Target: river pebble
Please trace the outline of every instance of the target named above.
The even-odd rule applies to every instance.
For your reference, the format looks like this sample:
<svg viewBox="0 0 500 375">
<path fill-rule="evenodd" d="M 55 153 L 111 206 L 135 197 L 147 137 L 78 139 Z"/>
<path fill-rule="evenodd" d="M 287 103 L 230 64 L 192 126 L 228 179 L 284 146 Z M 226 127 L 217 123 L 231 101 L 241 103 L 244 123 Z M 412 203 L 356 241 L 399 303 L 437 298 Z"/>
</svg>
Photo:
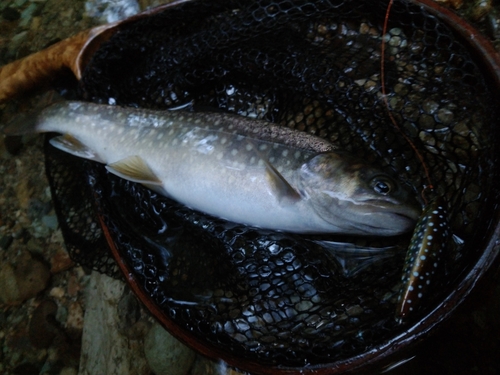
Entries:
<svg viewBox="0 0 500 375">
<path fill-rule="evenodd" d="M 176 339 L 157 323 L 151 329 L 145 338 L 144 347 L 145 355 L 149 365 L 153 372 L 157 375 L 186 375 L 192 366 L 196 356 L 194 352 Z"/>
</svg>

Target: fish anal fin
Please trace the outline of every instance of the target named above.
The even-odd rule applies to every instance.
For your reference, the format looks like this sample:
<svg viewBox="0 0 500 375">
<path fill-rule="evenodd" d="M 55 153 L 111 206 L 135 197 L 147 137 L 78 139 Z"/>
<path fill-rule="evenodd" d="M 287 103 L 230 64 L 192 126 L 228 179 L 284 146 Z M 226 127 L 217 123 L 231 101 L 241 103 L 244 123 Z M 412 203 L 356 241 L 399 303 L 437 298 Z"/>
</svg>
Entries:
<svg viewBox="0 0 500 375">
<path fill-rule="evenodd" d="M 92 150 L 79 141 L 74 137 L 68 134 L 66 134 L 61 136 L 57 136 L 51 139 L 50 140 L 51 145 L 63 151 L 73 155 L 79 157 L 99 162 L 103 162 L 101 158 Z"/>
<path fill-rule="evenodd" d="M 134 155 L 105 166 L 108 171 L 120 177 L 131 181 L 154 186 L 162 185 L 162 183 L 146 163 L 140 156 Z"/>
</svg>

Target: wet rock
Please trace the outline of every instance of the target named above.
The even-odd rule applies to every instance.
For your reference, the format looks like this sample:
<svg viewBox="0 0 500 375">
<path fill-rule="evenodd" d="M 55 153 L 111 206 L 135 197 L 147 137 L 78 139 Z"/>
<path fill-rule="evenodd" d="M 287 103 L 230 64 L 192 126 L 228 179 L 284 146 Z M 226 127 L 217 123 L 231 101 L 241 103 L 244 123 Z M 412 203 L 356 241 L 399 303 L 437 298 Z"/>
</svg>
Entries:
<svg viewBox="0 0 500 375">
<path fill-rule="evenodd" d="M 68 279 L 67 288 L 67 293 L 69 297 L 75 297 L 81 289 L 81 285 L 80 285 L 76 275 L 72 274 Z"/>
<path fill-rule="evenodd" d="M 100 23 L 106 23 L 115 22 L 133 15 L 139 12 L 140 8 L 138 2 L 135 0 L 116 0 L 112 1 L 98 0 L 88 0 L 86 3 L 86 15 L 91 18 L 98 19 Z"/>
<path fill-rule="evenodd" d="M 102 374 L 115 375 L 150 375 L 150 370 L 142 352 L 142 340 L 131 340 L 120 333 L 118 325 L 119 319 L 117 311 L 117 307 L 125 286 L 123 282 L 98 273 L 93 271 L 88 288 L 87 303 L 83 328 L 82 347 L 79 374 L 84 375 Z"/>
<path fill-rule="evenodd" d="M 238 372 L 238 371 L 229 367 L 223 360 L 217 361 L 212 360 L 199 355 L 196 359 L 192 369 L 188 375 L 243 375 L 247 373 Z"/>
<path fill-rule="evenodd" d="M 24 252 L 18 260 L 18 262 L 14 265 L 8 263 L 4 264 L 0 267 L 0 302 L 11 304 L 16 304 L 21 302 L 34 296 L 46 288 L 50 275 L 48 267 L 38 260 L 33 258 L 29 252 Z"/>
<path fill-rule="evenodd" d="M 68 254 L 65 250 L 62 249 L 56 253 L 50 260 L 51 268 L 51 273 L 56 274 L 66 270 L 72 267 L 74 264 Z"/>
<path fill-rule="evenodd" d="M 0 303 L 12 303 L 19 300 L 19 292 L 14 272 L 14 268 L 9 264 L 5 264 L 0 267 Z"/>
<path fill-rule="evenodd" d="M 59 300 L 62 300 L 65 296 L 65 292 L 63 288 L 61 287 L 55 287 L 51 289 L 49 293 L 50 296 Z"/>
<path fill-rule="evenodd" d="M 12 372 L 15 375 L 39 375 L 40 371 L 39 365 L 30 363 L 24 363 L 15 367 Z"/>
<path fill-rule="evenodd" d="M 9 235 L 4 235 L 6 236 L 0 236 L 0 249 L 3 250 L 7 250 L 12 243 L 13 241 L 13 237 Z"/>
<path fill-rule="evenodd" d="M 196 356 L 195 352 L 190 349 L 176 339 L 156 322 L 146 336 L 144 344 L 144 350 L 146 358 L 153 372 L 157 375 L 186 375 L 192 366 Z"/>
<path fill-rule="evenodd" d="M 60 375 L 76 375 L 78 374 L 78 370 L 72 367 L 64 367 L 59 374 Z"/>
<path fill-rule="evenodd" d="M 35 15 L 38 8 L 38 4 L 31 2 L 28 6 L 21 14 L 19 26 L 24 28 L 25 27 L 30 23 L 33 16 Z"/>
<path fill-rule="evenodd" d="M 15 21 L 19 19 L 21 15 L 19 11 L 13 8 L 9 7 L 6 7 L 1 13 L 3 19 L 7 21 Z"/>
<path fill-rule="evenodd" d="M 53 230 L 57 229 L 58 225 L 58 221 L 56 215 L 54 214 L 50 214 L 52 215 L 46 215 L 42 217 L 42 223 L 48 228 L 52 230 Z"/>
<path fill-rule="evenodd" d="M 29 327 L 29 338 L 32 345 L 37 348 L 48 348 L 51 344 L 55 336 L 60 332 L 60 328 L 56 322 L 55 317 L 58 308 L 56 303 L 50 300 L 43 300 L 33 313 Z"/>
<path fill-rule="evenodd" d="M 19 201 L 19 203 L 20 207 L 27 210 L 30 204 L 30 200 L 34 193 L 34 187 L 30 180 L 28 179 L 22 179 L 18 184 L 16 190 L 16 195 Z"/>
<path fill-rule="evenodd" d="M 129 288 L 125 288 L 117 307 L 117 312 L 119 319 L 119 327 L 120 333 L 127 337 L 127 338 L 136 340 L 144 338 L 150 329 L 152 324 L 149 320 L 147 315 L 143 313 L 138 300 Z"/>
<path fill-rule="evenodd" d="M 84 318 L 83 314 L 83 310 L 79 302 L 73 302 L 69 307 L 68 311 L 68 315 L 66 325 L 68 331 L 74 336 L 79 336 L 83 330 Z"/>
</svg>

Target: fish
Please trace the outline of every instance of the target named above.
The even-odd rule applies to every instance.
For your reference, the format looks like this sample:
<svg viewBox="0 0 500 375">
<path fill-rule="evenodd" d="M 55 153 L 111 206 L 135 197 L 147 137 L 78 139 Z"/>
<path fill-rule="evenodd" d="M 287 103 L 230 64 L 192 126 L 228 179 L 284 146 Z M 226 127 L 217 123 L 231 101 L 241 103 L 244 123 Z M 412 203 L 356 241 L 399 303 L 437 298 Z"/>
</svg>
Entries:
<svg viewBox="0 0 500 375">
<path fill-rule="evenodd" d="M 233 222 L 265 229 L 295 233 L 337 233 L 359 235 L 394 236 L 411 230 L 420 214 L 420 205 L 408 189 L 380 169 L 369 165 L 359 158 L 335 148 L 330 142 L 315 136 L 260 120 L 252 119 L 229 113 L 156 110 L 123 107 L 76 101 L 63 101 L 48 106 L 30 120 L 10 125 L 2 130 L 6 135 L 23 134 L 31 132 L 55 132 L 63 134 L 50 140 L 52 145 L 73 155 L 105 164 L 108 171 L 122 178 L 139 183 L 190 208 Z"/>
<path fill-rule="evenodd" d="M 448 220 L 447 207 L 446 201 L 441 197 L 437 197 L 432 200 L 424 209 L 421 216 L 416 225 L 407 251 L 401 281 L 401 286 L 398 294 L 395 318 L 397 322 L 401 324 L 408 320 L 411 315 L 416 313 L 421 306 L 422 301 L 425 299 L 426 293 L 431 287 L 439 268 L 443 253 L 446 248 L 450 232 L 450 228 Z"/>
</svg>

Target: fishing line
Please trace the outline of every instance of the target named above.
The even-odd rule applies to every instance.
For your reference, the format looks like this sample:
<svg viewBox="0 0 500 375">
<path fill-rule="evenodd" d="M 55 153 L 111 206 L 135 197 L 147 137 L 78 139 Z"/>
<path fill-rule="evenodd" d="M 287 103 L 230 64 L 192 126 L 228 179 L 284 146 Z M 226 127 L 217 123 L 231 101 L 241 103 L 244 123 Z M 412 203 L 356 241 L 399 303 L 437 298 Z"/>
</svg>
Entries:
<svg viewBox="0 0 500 375">
<path fill-rule="evenodd" d="M 386 95 L 385 76 L 385 36 L 387 33 L 388 21 L 390 13 L 394 0 L 389 0 L 385 15 L 382 33 L 381 54 L 381 85 L 382 97 L 389 117 L 393 125 L 405 139 L 417 156 L 423 168 L 429 185 L 424 187 L 421 192 L 422 198 L 426 206 L 429 203 L 425 195 L 425 191 L 427 190 L 433 191 L 434 187 L 431 180 L 428 167 L 424 160 L 424 158 L 408 135 L 401 129 L 393 115 Z"/>
</svg>

